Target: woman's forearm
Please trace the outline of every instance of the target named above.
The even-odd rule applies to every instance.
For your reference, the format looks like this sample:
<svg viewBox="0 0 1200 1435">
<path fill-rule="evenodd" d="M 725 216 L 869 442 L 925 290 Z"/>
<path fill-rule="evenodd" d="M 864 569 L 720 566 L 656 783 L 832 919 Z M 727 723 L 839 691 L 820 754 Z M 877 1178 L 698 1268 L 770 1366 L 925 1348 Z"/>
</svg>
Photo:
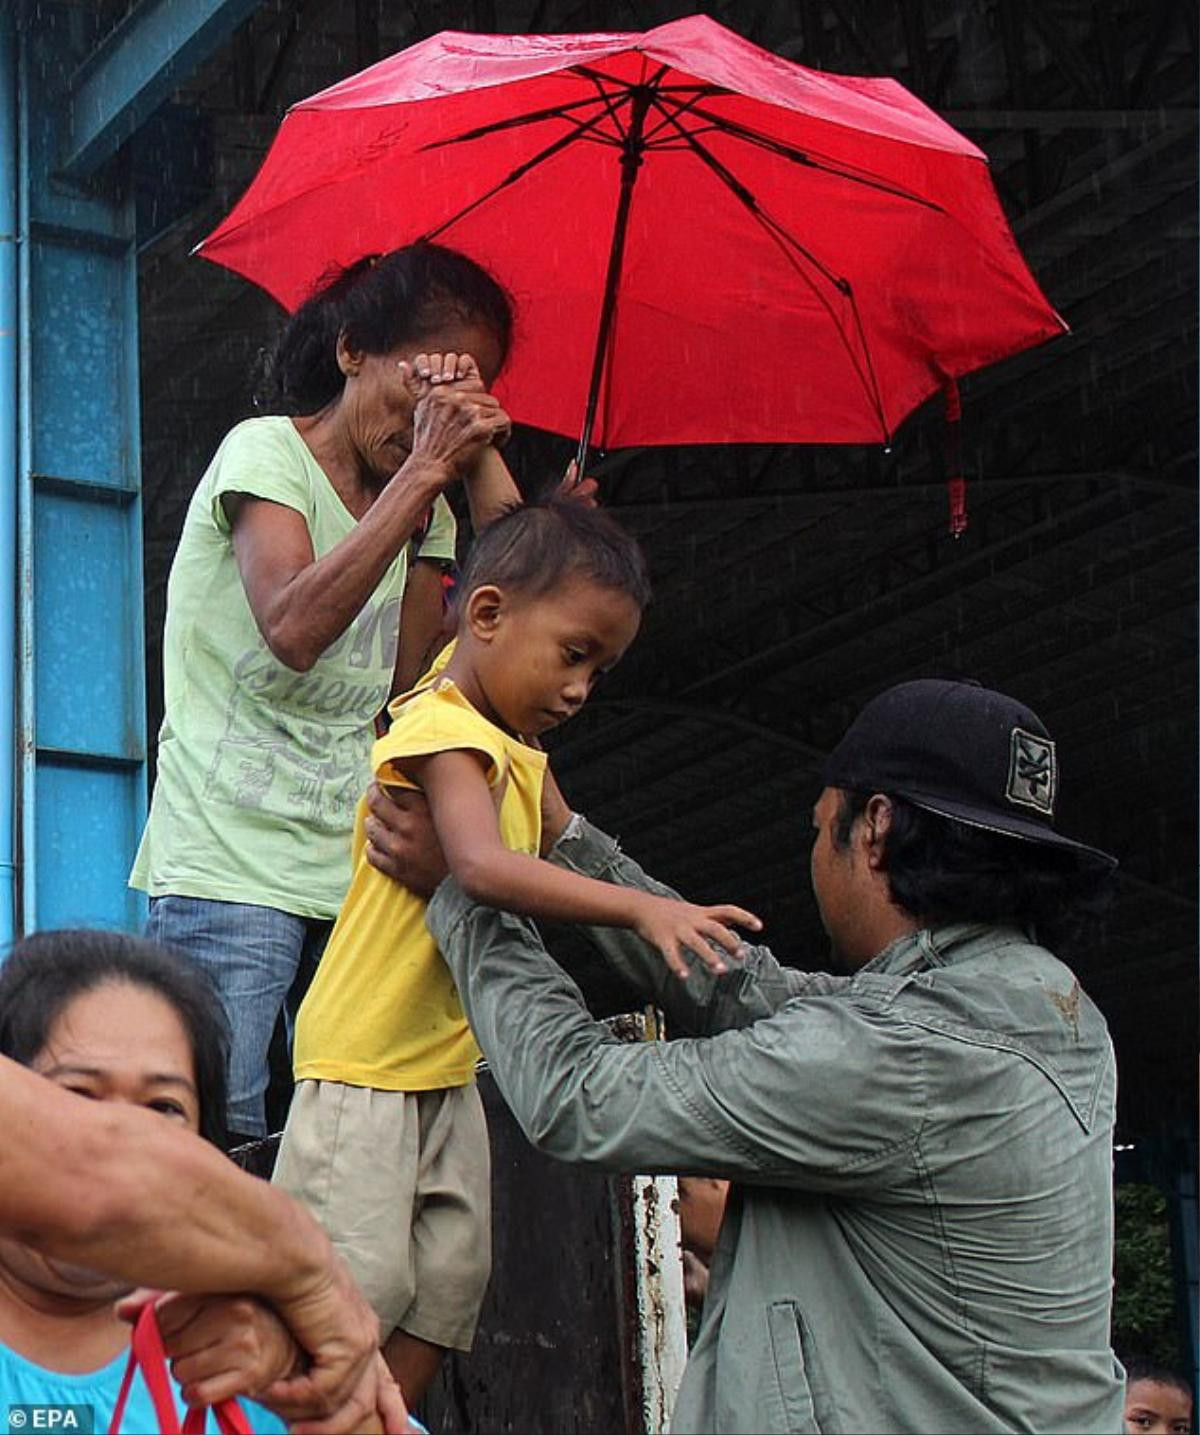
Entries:
<svg viewBox="0 0 1200 1435">
<path fill-rule="evenodd" d="M 272 653 L 296 671 L 307 671 L 355 619 L 453 474 L 446 465 L 410 458 L 345 538 L 317 560 L 300 554 L 288 565 L 273 540 L 279 525 L 252 508 L 239 516 L 234 527 L 234 549 L 252 610 Z"/>
</svg>

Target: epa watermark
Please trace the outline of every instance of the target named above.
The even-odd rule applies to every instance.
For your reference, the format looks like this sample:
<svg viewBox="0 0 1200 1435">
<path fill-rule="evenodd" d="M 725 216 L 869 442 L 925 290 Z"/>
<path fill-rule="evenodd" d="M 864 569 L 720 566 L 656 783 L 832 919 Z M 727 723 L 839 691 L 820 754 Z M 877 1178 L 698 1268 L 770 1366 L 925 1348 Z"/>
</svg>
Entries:
<svg viewBox="0 0 1200 1435">
<path fill-rule="evenodd" d="M 8 1406 L 7 1430 L 25 1435 L 29 1432 L 72 1432 L 76 1435 L 94 1435 L 94 1407 L 90 1404 L 13 1404 Z"/>
</svg>

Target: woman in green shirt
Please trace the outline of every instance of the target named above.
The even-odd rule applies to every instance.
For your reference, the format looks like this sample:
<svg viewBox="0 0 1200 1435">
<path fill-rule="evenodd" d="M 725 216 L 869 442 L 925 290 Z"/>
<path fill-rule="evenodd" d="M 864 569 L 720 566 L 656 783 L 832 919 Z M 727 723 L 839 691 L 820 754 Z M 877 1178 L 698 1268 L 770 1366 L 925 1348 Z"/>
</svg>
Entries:
<svg viewBox="0 0 1200 1435">
<path fill-rule="evenodd" d="M 511 336 L 512 310 L 503 290 L 470 259 L 436 245 L 416 245 L 358 263 L 316 293 L 287 323 L 268 368 L 283 412 L 245 420 L 227 434 L 193 496 L 170 575 L 164 642 L 164 719 L 159 737 L 157 783 L 131 882 L 152 898 L 147 934 L 188 953 L 209 972 L 225 1004 L 232 1028 L 229 1127 L 240 1138 L 266 1134 L 267 1049 L 293 982 L 318 958 L 346 888 L 354 807 L 366 784 L 374 720 L 392 691 L 410 685 L 441 620 L 441 570 L 454 559 L 456 528 L 443 492 L 461 478 L 476 527 L 518 495 L 494 445 L 506 438 L 510 421 L 488 389 L 503 363 Z"/>
</svg>

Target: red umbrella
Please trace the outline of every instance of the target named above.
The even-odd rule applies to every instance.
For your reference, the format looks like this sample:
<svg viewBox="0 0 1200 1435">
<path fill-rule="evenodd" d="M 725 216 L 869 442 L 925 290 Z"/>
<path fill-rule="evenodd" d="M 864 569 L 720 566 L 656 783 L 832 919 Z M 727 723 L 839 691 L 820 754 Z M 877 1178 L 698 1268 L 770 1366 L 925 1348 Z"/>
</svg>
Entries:
<svg viewBox="0 0 1200 1435">
<path fill-rule="evenodd" d="M 886 442 L 913 408 L 952 379 L 1066 330 L 1030 275 L 1003 216 L 981 152 L 894 81 L 830 75 L 806 69 L 754 46 L 706 17 L 695 16 L 640 33 L 503 37 L 444 31 L 292 107 L 247 194 L 196 252 L 242 274 L 294 308 L 328 269 L 425 237 L 459 248 L 487 266 L 514 293 L 518 318 L 512 355 L 497 391 L 515 419 L 607 447 L 681 442 Z"/>
</svg>

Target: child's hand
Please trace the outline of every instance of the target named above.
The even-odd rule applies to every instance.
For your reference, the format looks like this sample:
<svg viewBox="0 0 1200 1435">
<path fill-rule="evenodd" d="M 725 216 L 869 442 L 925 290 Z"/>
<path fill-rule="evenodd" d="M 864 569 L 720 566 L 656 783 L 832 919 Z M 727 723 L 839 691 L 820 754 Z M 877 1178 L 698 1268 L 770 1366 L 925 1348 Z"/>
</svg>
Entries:
<svg viewBox="0 0 1200 1435">
<path fill-rule="evenodd" d="M 761 931 L 762 923 L 755 915 L 737 906 L 725 905 L 702 907 L 682 901 L 639 893 L 635 911 L 633 928 L 645 940 L 659 949 L 668 965 L 680 979 L 686 980 L 690 969 L 683 949 L 691 951 L 715 974 L 720 975 L 728 970 L 725 954 L 735 958 L 742 942 L 726 923 L 732 923 L 755 932 Z"/>
<path fill-rule="evenodd" d="M 442 353 L 417 354 L 411 364 L 400 360 L 399 369 L 415 402 L 419 402 L 437 387 L 451 387 L 458 391 L 483 394 L 487 391 L 475 359 L 471 354 L 451 352 Z M 511 423 L 507 422 L 493 437 L 492 446 L 502 448 L 511 435 Z"/>
<path fill-rule="evenodd" d="M 485 392 L 485 387 L 476 360 L 470 354 L 448 353 L 418 353 L 411 362 L 399 361 L 398 368 L 414 400 L 419 402 L 433 387 L 449 384 L 466 391 Z"/>
<path fill-rule="evenodd" d="M 558 486 L 556 496 L 562 498 L 568 498 L 581 503 L 584 507 L 599 507 L 597 479 L 589 477 L 580 477 L 577 460 L 572 459 L 569 463 L 563 477 Z"/>
</svg>

